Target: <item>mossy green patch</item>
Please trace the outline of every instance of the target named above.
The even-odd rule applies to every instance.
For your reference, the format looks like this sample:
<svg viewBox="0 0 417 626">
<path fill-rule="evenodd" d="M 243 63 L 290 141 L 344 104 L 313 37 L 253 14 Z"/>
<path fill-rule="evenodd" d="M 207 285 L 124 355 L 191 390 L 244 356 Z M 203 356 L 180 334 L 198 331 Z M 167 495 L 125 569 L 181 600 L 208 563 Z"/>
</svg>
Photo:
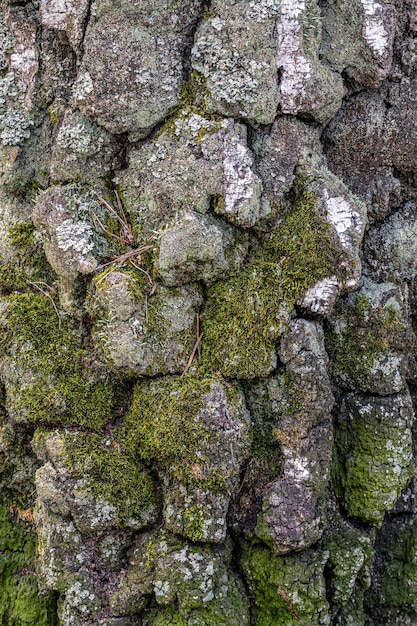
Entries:
<svg viewBox="0 0 417 626">
<path fill-rule="evenodd" d="M 373 390 L 375 375 L 374 368 L 378 361 L 391 351 L 395 352 L 406 335 L 407 326 L 400 310 L 391 305 L 378 307 L 364 294 L 355 294 L 348 299 L 339 303 L 336 309 L 337 322 L 334 327 L 330 327 L 326 335 L 326 347 L 330 356 L 330 372 L 341 385 L 360 391 Z"/>
<path fill-rule="evenodd" d="M 143 513 L 148 511 L 157 501 L 155 484 L 151 477 L 137 461 L 133 454 L 127 450 L 115 439 L 107 439 L 99 435 L 84 433 L 66 437 L 65 446 L 65 452 L 69 466 L 75 476 L 85 479 L 90 486 L 93 496 L 102 498 L 116 508 L 119 523 L 122 527 L 131 518 L 140 519 Z"/>
<path fill-rule="evenodd" d="M 152 381 L 139 382 L 135 387 L 132 405 L 124 424 L 122 432 L 123 440 L 127 448 L 137 453 L 139 457 L 145 461 L 155 461 L 175 474 L 180 481 L 197 482 L 213 489 L 223 487 L 227 476 L 219 476 L 218 468 L 208 466 L 204 453 L 204 444 L 214 435 L 199 415 L 200 410 L 204 405 L 204 395 L 210 391 L 213 384 L 219 380 L 217 376 L 189 375 L 182 378 L 174 376 Z"/>
<path fill-rule="evenodd" d="M 17 291 L 33 288 L 33 283 L 42 283 L 43 287 L 50 285 L 56 280 L 56 276 L 48 262 L 44 253 L 39 232 L 35 228 L 33 224 L 29 222 L 19 222 L 9 228 L 8 238 L 10 243 L 15 249 L 15 254 L 12 262 L 8 262 L 0 258 L 0 293 L 5 294 Z"/>
<path fill-rule="evenodd" d="M 315 196 L 306 190 L 298 187 L 292 209 L 275 231 L 254 247 L 249 261 L 239 274 L 224 282 L 219 282 L 210 289 L 204 320 L 203 362 L 210 371 L 220 370 L 225 376 L 248 379 L 268 374 L 273 368 L 273 357 L 276 341 L 285 328 L 295 304 L 310 287 L 325 277 L 336 274 L 342 252 L 334 245 L 331 227 L 319 213 Z"/>
<path fill-rule="evenodd" d="M 403 611 L 412 612 L 414 619 L 417 613 L 417 597 L 415 591 L 417 584 L 417 525 L 409 520 L 407 524 L 400 518 L 396 524 L 391 526 L 389 537 L 382 535 L 375 567 L 378 577 L 378 587 L 371 589 L 370 594 L 379 611 L 386 615 L 389 609 L 399 609 Z"/>
<path fill-rule="evenodd" d="M 11 412 L 20 414 L 27 420 L 37 423 L 54 424 L 76 424 L 96 430 L 100 429 L 111 417 L 121 391 L 120 386 L 114 379 L 99 378 L 94 380 L 86 365 L 89 353 L 82 341 L 82 329 L 69 319 L 62 317 L 54 306 L 50 298 L 40 294 L 14 294 L 8 298 L 2 326 L 0 330 L 0 353 L 20 370 L 32 373 L 28 384 L 15 384 L 8 388 L 8 407 Z"/>
<path fill-rule="evenodd" d="M 204 76 L 193 69 L 190 79 L 183 84 L 180 96 L 180 103 L 161 128 L 156 136 L 158 138 L 163 135 L 179 139 L 181 133 L 179 129 L 182 122 L 186 123 L 189 116 L 193 114 L 200 116 L 202 119 L 200 128 L 195 128 L 193 133 L 196 143 L 201 142 L 205 137 L 222 128 L 224 123 L 223 119 L 219 116 L 207 111 L 205 101 L 205 80 Z M 177 127 L 177 121 L 180 123 Z"/>
<path fill-rule="evenodd" d="M 411 426 L 414 418 L 410 400 L 407 393 L 386 398 L 382 397 L 357 396 L 349 397 L 345 400 L 335 428 L 335 449 L 332 472 L 333 486 L 337 494 L 341 497 L 348 516 L 361 519 L 377 527 L 381 526 L 386 512 L 391 509 L 413 475 Z"/>
<path fill-rule="evenodd" d="M 196 542 L 201 541 L 204 536 L 204 523 L 205 519 L 203 513 L 201 509 L 198 505 L 188 505 L 184 512 L 184 536 Z"/>
<path fill-rule="evenodd" d="M 11 516 L 5 503 L 1 501 L 0 506 L 0 621 L 3 626 L 53 626 L 57 623 L 55 601 L 51 598 L 39 596 L 35 573 L 36 551 L 36 537 L 29 524 L 20 522 Z"/>
<path fill-rule="evenodd" d="M 274 556 L 269 549 L 263 546 L 245 546 L 241 562 L 243 570 L 253 597 L 253 619 L 257 626 L 299 626 L 304 623 L 313 626 L 321 626 L 329 623 L 325 584 L 323 573 L 324 565 L 327 555 L 319 552 L 305 551 L 299 554 L 282 557 Z"/>
<path fill-rule="evenodd" d="M 372 533 L 368 535 L 352 526 L 345 525 L 337 529 L 337 532 L 330 533 L 325 538 L 323 542 L 324 547 L 329 551 L 329 559 L 326 565 L 326 574 L 328 595 L 333 607 L 339 609 L 348 605 L 353 600 L 352 595 L 355 589 L 366 589 L 369 583 L 369 572 L 373 557 L 373 540 Z"/>
</svg>

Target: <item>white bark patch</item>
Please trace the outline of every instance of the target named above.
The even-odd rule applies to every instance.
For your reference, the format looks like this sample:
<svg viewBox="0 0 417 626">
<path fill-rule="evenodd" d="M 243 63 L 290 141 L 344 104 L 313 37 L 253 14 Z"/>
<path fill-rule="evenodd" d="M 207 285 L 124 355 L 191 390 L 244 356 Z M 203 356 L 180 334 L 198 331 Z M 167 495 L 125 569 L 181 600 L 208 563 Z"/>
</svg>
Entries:
<svg viewBox="0 0 417 626">
<path fill-rule="evenodd" d="M 352 250 L 352 239 L 355 234 L 360 234 L 362 230 L 362 221 L 360 215 L 354 208 L 343 196 L 329 197 L 327 190 L 325 190 L 324 199 L 327 211 L 327 219 L 335 229 L 341 244 L 344 249 L 350 251 Z"/>
<path fill-rule="evenodd" d="M 39 66 L 38 57 L 39 59 L 38 48 L 36 42 L 36 28 L 33 24 L 23 23 L 18 20 L 14 21 L 12 19 L 8 25 L 15 39 L 15 44 L 10 56 L 10 69 L 14 74 L 15 83 L 19 83 L 19 90 L 23 93 L 26 106 L 29 110 L 32 105 L 31 96 Z"/>
<path fill-rule="evenodd" d="M 305 295 L 299 304 L 302 307 L 320 315 L 329 316 L 337 300 L 340 290 L 339 282 L 336 276 L 333 276 L 329 278 L 324 278 L 307 291 Z"/>
<path fill-rule="evenodd" d="M 243 202 L 252 198 L 254 192 L 253 187 L 253 174 L 251 169 L 252 161 L 252 157 L 248 148 L 241 142 L 236 134 L 229 133 L 225 135 L 224 148 L 224 156 L 223 165 L 225 184 L 225 212 L 229 214 L 235 214 L 240 206 Z"/>
<path fill-rule="evenodd" d="M 41 0 L 40 9 L 41 22 L 44 27 L 53 29 L 66 31 L 71 44 L 76 48 L 82 39 L 83 31 L 83 23 L 87 14 L 89 2 L 88 0 Z"/>
<path fill-rule="evenodd" d="M 300 456 L 294 456 L 294 452 L 289 450 L 283 445 L 283 452 L 285 460 L 284 471 L 284 477 L 287 479 L 291 479 L 298 481 L 307 482 L 311 477 L 310 462 L 308 458 Z M 288 458 L 285 457 L 288 455 Z"/>
<path fill-rule="evenodd" d="M 281 9 L 281 15 L 277 23 L 278 52 L 277 61 L 277 70 L 284 70 L 279 88 L 281 99 L 281 106 L 283 113 L 296 114 L 299 110 L 306 94 L 305 85 L 312 74 L 312 65 L 302 52 L 300 35 L 302 14 L 305 10 L 305 0 L 282 0 Z"/>
<path fill-rule="evenodd" d="M 60 29 L 65 30 L 67 21 L 67 19 L 75 14 L 78 2 L 71 0 L 42 0 L 40 6 L 40 12 L 42 24 L 50 28 Z"/>
<path fill-rule="evenodd" d="M 390 43 L 387 31 L 384 24 L 384 7 L 380 2 L 373 0 L 361 0 L 362 5 L 365 17 L 364 21 L 363 30 L 364 38 L 374 53 L 379 56 L 385 56 L 389 53 Z"/>
<path fill-rule="evenodd" d="M 25 83 L 30 84 L 35 76 L 38 69 L 38 56 L 36 47 L 25 48 L 24 44 L 18 44 L 14 49 L 10 57 L 10 68 L 14 70 L 19 76 L 25 78 Z"/>
</svg>

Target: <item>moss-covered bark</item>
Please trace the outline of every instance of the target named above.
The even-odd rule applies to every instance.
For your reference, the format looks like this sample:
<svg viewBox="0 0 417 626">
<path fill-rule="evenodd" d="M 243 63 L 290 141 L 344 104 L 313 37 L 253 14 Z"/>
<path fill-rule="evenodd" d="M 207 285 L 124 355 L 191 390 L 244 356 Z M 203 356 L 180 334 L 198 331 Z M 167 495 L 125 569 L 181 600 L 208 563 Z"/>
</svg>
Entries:
<svg viewBox="0 0 417 626">
<path fill-rule="evenodd" d="M 415 0 L 328 0 L 140 0 L 88 0 L 19 2 L 4 0 L 0 12 L 0 544 L 0 622 L 6 626 L 222 626 L 411 626 L 417 619 L 415 440 L 417 277 L 416 91 Z"/>
</svg>

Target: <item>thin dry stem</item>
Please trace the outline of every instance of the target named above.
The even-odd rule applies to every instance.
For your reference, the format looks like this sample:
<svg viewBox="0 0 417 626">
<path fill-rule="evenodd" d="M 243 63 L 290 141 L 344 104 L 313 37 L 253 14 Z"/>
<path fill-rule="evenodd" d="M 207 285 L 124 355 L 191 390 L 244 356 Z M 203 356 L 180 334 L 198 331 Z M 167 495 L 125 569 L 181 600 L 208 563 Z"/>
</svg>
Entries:
<svg viewBox="0 0 417 626">
<path fill-rule="evenodd" d="M 46 283 L 42 281 L 34 282 L 27 280 L 28 284 L 32 285 L 35 288 L 46 297 L 50 300 L 58 318 L 58 325 L 61 330 L 61 317 L 58 309 L 53 298 L 52 298 L 51 294 L 40 286 L 41 285 L 48 288 L 49 291 L 53 291 L 55 290 Z"/>
<path fill-rule="evenodd" d="M 203 333 L 201 333 L 197 339 L 192 352 L 185 368 L 181 376 L 182 377 L 184 377 L 187 373 L 190 368 L 197 350 L 199 345 L 200 345 L 203 335 Z"/>
<path fill-rule="evenodd" d="M 278 587 L 278 591 L 279 595 L 283 598 L 287 605 L 290 612 L 295 619 L 299 622 L 301 626 L 312 626 L 308 624 L 307 624 L 301 620 L 293 604 L 291 599 L 284 589 L 279 585 Z"/>
</svg>

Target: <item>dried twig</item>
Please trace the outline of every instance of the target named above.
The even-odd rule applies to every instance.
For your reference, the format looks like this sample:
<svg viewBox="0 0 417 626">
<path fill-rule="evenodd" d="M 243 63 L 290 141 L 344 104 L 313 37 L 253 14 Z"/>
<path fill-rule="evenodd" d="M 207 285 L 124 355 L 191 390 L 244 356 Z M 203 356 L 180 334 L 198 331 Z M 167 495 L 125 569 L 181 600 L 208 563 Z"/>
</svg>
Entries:
<svg viewBox="0 0 417 626">
<path fill-rule="evenodd" d="M 290 612 L 295 619 L 299 622 L 301 626 L 312 626 L 308 624 L 307 624 L 301 620 L 293 604 L 291 599 L 284 589 L 279 585 L 278 588 L 278 592 L 279 594 L 284 600 L 287 605 Z"/>
<path fill-rule="evenodd" d="M 121 240 L 120 236 L 110 232 L 101 221 L 98 217 L 96 213 L 93 210 L 91 213 L 92 222 L 96 230 L 98 230 L 97 223 L 101 230 L 109 236 L 115 239 L 120 243 L 122 243 Z"/>
<path fill-rule="evenodd" d="M 185 368 L 181 376 L 182 377 L 184 377 L 190 368 L 199 345 L 200 345 L 203 336 L 202 332 L 197 339 L 192 352 Z"/>
<path fill-rule="evenodd" d="M 108 262 L 100 265 L 95 268 L 95 271 L 100 271 L 114 264 L 118 267 L 122 267 L 127 261 L 145 251 L 152 249 L 152 246 L 148 245 L 149 246 L 143 246 L 127 252 L 122 254 Z"/>
<path fill-rule="evenodd" d="M 110 233 L 108 229 L 100 222 L 96 216 L 102 230 L 107 234 L 115 238 L 123 245 L 132 243 L 134 238 L 132 228 L 127 218 L 123 208 L 122 203 L 118 194 L 115 190 L 115 195 L 116 197 L 118 210 L 117 210 L 101 196 L 97 192 L 96 194 L 99 202 L 105 206 L 110 213 L 118 222 L 121 227 L 120 233 L 117 235 Z"/>
<path fill-rule="evenodd" d="M 58 318 L 58 325 L 61 330 L 61 317 L 58 309 L 53 298 L 50 293 L 50 292 L 55 290 L 46 283 L 42 281 L 37 282 L 33 282 L 27 279 L 28 284 L 29 284 L 36 288 L 42 294 L 49 299 L 55 311 Z M 44 289 L 39 285 L 42 285 L 47 288 L 49 292 Z"/>
<path fill-rule="evenodd" d="M 197 349 L 198 359 L 200 363 L 201 357 L 201 340 L 199 343 L 198 339 L 200 335 L 200 317 L 198 313 L 197 312 L 196 321 L 196 334 L 198 346 L 197 345 Z"/>
</svg>

